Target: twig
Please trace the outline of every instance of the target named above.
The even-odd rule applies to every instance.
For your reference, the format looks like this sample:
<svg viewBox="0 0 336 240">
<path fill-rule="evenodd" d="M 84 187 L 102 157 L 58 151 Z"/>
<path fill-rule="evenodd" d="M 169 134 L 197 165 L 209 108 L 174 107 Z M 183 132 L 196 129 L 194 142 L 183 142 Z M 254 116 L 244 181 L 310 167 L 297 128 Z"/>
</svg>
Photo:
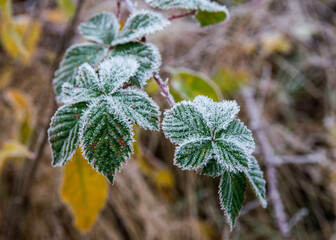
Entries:
<svg viewBox="0 0 336 240">
<path fill-rule="evenodd" d="M 161 90 L 162 94 L 167 100 L 168 104 L 169 102 L 170 107 L 173 107 L 175 104 L 175 102 L 172 95 L 170 94 L 169 89 L 167 85 L 167 81 L 166 84 L 161 78 L 158 73 L 154 73 L 153 76 L 153 77 L 159 86 Z"/>
<path fill-rule="evenodd" d="M 117 0 L 116 15 L 117 19 L 120 20 L 121 14 L 121 0 Z"/>
<path fill-rule="evenodd" d="M 11 203 L 9 214 L 7 218 L 4 235 L 4 239 L 15 239 L 17 225 L 21 222 L 21 218 L 23 213 L 24 203 L 26 203 L 28 199 L 29 193 L 31 187 L 42 158 L 45 148 L 47 141 L 47 135 L 46 133 L 49 126 L 49 122 L 57 106 L 53 96 L 52 97 L 52 105 L 50 115 L 47 120 L 43 127 L 42 134 L 43 132 L 43 137 L 38 147 L 33 161 L 29 160 L 28 162 L 26 159 L 24 163 L 33 162 L 31 167 L 25 165 L 19 178 L 19 183 L 18 192 L 14 194 L 14 198 Z M 75 33 L 75 27 L 76 25 L 85 0 L 79 0 L 74 17 L 68 26 L 62 40 L 56 56 L 51 66 L 52 78 L 54 73 L 58 66 L 64 52 L 67 47 L 72 39 Z M 50 81 L 50 86 L 51 92 L 53 92 L 52 85 Z"/>
<path fill-rule="evenodd" d="M 129 12 L 132 13 L 136 11 L 136 9 L 133 2 L 131 1 L 133 0 L 123 0 L 125 3 L 125 5 Z"/>
<path fill-rule="evenodd" d="M 267 173 L 267 180 L 269 192 L 269 196 L 274 208 L 277 224 L 283 239 L 289 239 L 289 229 L 284 208 L 278 188 L 276 169 L 275 160 L 276 157 L 273 149 L 268 140 L 260 122 L 261 117 L 259 109 L 254 98 L 250 89 L 245 87 L 241 92 L 244 100 L 248 115 L 250 119 L 250 123 L 252 130 L 254 130 L 257 138 L 259 142 L 261 150 L 265 160 Z"/>
<path fill-rule="evenodd" d="M 196 10 L 192 10 L 194 11 L 190 11 L 190 12 L 179 15 L 174 15 L 168 18 L 169 21 L 176 20 L 174 19 L 182 18 L 187 16 L 191 16 L 196 14 Z"/>
<path fill-rule="evenodd" d="M 288 222 L 288 231 L 289 231 L 300 221 L 306 216 L 307 216 L 309 212 L 308 209 L 304 208 L 300 209 Z"/>
<path fill-rule="evenodd" d="M 279 156 L 275 157 L 275 161 L 274 163 L 275 165 L 292 164 L 297 164 L 316 163 L 320 163 L 327 160 L 325 152 L 321 152 L 323 151 L 312 154 L 302 155 L 297 155 L 289 156 L 291 155 L 285 156 Z"/>
</svg>

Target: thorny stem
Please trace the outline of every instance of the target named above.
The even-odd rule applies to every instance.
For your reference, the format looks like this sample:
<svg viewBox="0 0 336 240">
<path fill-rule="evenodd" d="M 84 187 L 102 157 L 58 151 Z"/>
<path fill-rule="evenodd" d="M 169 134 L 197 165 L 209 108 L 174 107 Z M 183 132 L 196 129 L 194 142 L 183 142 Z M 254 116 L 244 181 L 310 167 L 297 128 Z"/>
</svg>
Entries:
<svg viewBox="0 0 336 240">
<path fill-rule="evenodd" d="M 32 167 L 25 164 L 31 162 L 30 160 L 26 160 L 23 170 L 19 180 L 18 192 L 14 194 L 14 199 L 12 200 L 5 228 L 4 239 L 15 239 L 15 235 L 19 232 L 14 230 L 17 229 L 22 217 L 23 213 L 24 203 L 26 203 L 28 199 L 29 193 L 31 187 L 39 166 L 41 162 L 47 141 L 47 135 L 46 133 L 49 126 L 49 121 L 57 107 L 55 100 L 53 100 L 51 110 L 50 116 L 47 118 L 48 120 L 43 127 L 42 131 L 44 134 L 39 146 L 38 147 L 34 158 L 32 161 Z M 55 58 L 51 66 L 52 78 L 55 70 L 56 70 L 63 54 L 73 37 L 75 32 L 75 28 L 81 11 L 83 7 L 85 0 L 79 0 L 77 5 L 75 14 L 73 18 L 69 24 L 63 37 Z M 51 87 L 51 91 L 53 91 L 51 81 L 50 83 Z"/>
<path fill-rule="evenodd" d="M 196 14 L 196 10 L 194 10 L 192 11 L 184 14 L 178 15 L 174 15 L 168 18 L 169 21 L 176 20 L 174 19 L 182 18 L 187 16 L 191 16 Z"/>
<path fill-rule="evenodd" d="M 289 239 L 289 229 L 283 204 L 278 187 L 275 161 L 276 157 L 273 149 L 269 142 L 260 122 L 260 114 L 259 109 L 250 89 L 244 88 L 241 92 L 245 103 L 251 127 L 255 132 L 260 145 L 261 150 L 265 160 L 267 173 L 267 180 L 269 192 L 270 199 L 272 203 L 275 213 L 277 224 L 283 239 Z"/>
<path fill-rule="evenodd" d="M 168 104 L 169 102 L 170 107 L 174 107 L 175 103 L 173 97 L 169 91 L 169 89 L 167 85 L 161 78 L 158 73 L 155 72 L 153 75 L 153 77 L 159 86 L 163 95 L 164 95 L 167 100 Z"/>
</svg>

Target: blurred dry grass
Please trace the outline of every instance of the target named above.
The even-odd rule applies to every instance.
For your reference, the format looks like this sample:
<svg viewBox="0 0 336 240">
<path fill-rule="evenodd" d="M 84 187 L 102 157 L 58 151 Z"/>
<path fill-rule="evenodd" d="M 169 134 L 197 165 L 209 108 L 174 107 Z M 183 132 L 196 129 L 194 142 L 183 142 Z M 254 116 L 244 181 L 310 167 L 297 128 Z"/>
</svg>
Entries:
<svg viewBox="0 0 336 240">
<path fill-rule="evenodd" d="M 163 62 L 163 71 L 169 67 L 185 67 L 211 75 L 225 68 L 234 72 L 241 71 L 249 76 L 248 85 L 253 88 L 267 121 L 266 131 L 277 154 L 293 160 L 308 161 L 298 157 L 309 154 L 316 163 L 294 164 L 282 164 L 278 166 L 280 189 L 288 218 L 292 217 L 302 209 L 308 210 L 308 214 L 294 225 L 291 234 L 293 239 L 336 239 L 336 46 L 336 2 L 331 0 L 254 0 L 239 4 L 234 1 L 226 1 L 230 8 L 232 17 L 228 23 L 209 28 L 201 29 L 190 19 L 177 20 L 165 31 L 149 38 L 161 48 Z M 173 147 L 162 134 L 142 131 L 140 135 L 142 155 L 134 156 L 123 169 L 110 189 L 108 202 L 91 231 L 86 234 L 80 233 L 73 225 L 71 216 L 58 195 L 62 169 L 50 167 L 50 149 L 45 153 L 27 202 L 22 220 L 17 226 L 17 239 L 280 239 L 271 205 L 266 209 L 257 206 L 252 194 L 248 192 L 244 210 L 231 234 L 219 205 L 217 193 L 218 180 L 188 172 L 184 172 L 172 165 Z M 26 66 L 12 60 L 0 49 L 0 72 L 10 65 L 16 69 L 8 86 L 0 91 L 0 144 L 12 137 L 14 130 L 12 110 L 4 97 L 4 92 L 9 88 L 19 89 L 31 96 L 37 114 L 36 141 L 41 138 L 41 123 L 47 121 L 46 110 L 51 105 L 49 84 L 50 64 L 65 25 L 43 21 L 43 31 L 35 59 L 30 65 Z M 9 161 L 2 171 L 0 178 L 0 237 L 3 232 L 16 179 L 24 165 Z M 113 10 L 115 1 L 87 1 L 82 19 L 102 10 Z M 172 174 L 174 182 L 166 185 L 157 185 L 157 180 L 144 171 L 144 162 L 150 171 L 158 171 L 164 169 Z M 247 121 L 245 107 L 238 90 L 224 94 L 226 98 L 237 100 L 241 106 L 240 117 Z M 157 92 L 154 97 L 164 110 L 168 105 Z M 16 11 L 26 11 L 22 2 L 16 5 Z M 257 147 L 256 156 L 263 167 L 263 159 Z M 73 41 L 81 41 L 78 35 Z"/>
</svg>

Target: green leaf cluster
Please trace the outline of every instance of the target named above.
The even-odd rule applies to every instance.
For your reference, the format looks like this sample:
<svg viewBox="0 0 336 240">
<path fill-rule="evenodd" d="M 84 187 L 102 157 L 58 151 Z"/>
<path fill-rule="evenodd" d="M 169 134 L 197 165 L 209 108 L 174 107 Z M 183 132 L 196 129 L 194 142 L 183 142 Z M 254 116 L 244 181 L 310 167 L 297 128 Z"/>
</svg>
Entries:
<svg viewBox="0 0 336 240">
<path fill-rule="evenodd" d="M 166 27 L 170 23 L 163 16 L 157 13 L 150 11 L 141 10 L 136 12 L 129 17 L 121 31 L 119 31 L 120 27 L 118 20 L 113 13 L 104 12 L 93 16 L 87 21 L 80 24 L 79 31 L 89 42 L 74 45 L 67 50 L 54 77 L 53 82 L 58 102 L 63 102 L 61 95 L 63 83 L 75 84 L 75 76 L 77 75 L 78 69 L 83 63 L 88 63 L 89 65 L 96 66 L 105 59 L 111 56 L 127 56 L 131 55 L 135 57 L 139 64 L 136 73 L 130 79 L 130 84 L 136 87 L 143 87 L 154 72 L 158 70 L 161 64 L 161 56 L 156 46 L 150 43 L 144 43 L 139 41 L 142 37 L 160 30 Z"/>
<path fill-rule="evenodd" d="M 249 181 L 258 198 L 263 206 L 266 207 L 265 190 L 265 182 L 263 179 L 263 174 L 255 158 L 252 156 L 255 146 L 251 131 L 246 128 L 243 123 L 235 118 L 239 111 L 239 107 L 235 101 L 229 101 L 215 102 L 210 98 L 203 96 L 198 96 L 192 101 L 183 101 L 179 103 L 170 110 L 166 110 L 163 122 L 162 127 L 167 138 L 177 145 L 174 157 L 174 164 L 180 167 L 184 170 L 199 170 L 200 173 L 214 177 L 221 176 L 221 180 L 219 191 L 221 205 L 227 216 L 232 229 L 243 205 L 246 182 Z"/>
</svg>

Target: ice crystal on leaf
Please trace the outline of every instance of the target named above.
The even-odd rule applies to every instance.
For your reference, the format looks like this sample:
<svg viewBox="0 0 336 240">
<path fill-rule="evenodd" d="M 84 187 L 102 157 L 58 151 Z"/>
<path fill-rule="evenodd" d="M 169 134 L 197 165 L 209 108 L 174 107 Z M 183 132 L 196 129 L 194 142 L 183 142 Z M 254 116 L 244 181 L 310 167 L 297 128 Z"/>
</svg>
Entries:
<svg viewBox="0 0 336 240">
<path fill-rule="evenodd" d="M 256 195 L 264 207 L 266 206 L 265 193 L 265 182 L 263 179 L 263 175 L 257 162 L 251 155 L 253 153 L 255 146 L 251 132 L 242 122 L 235 118 L 239 111 L 239 107 L 235 101 L 231 101 L 215 102 L 210 98 L 203 96 L 198 96 L 192 102 L 188 101 L 183 101 L 177 104 L 171 109 L 166 111 L 162 125 L 163 130 L 167 138 L 177 145 L 174 157 L 174 164 L 185 170 L 191 169 L 200 170 L 200 173 L 214 177 L 222 176 L 219 193 L 221 205 L 229 221 L 231 229 L 235 223 L 243 204 L 247 180 L 249 181 Z"/>
<path fill-rule="evenodd" d="M 86 63 L 92 66 L 96 66 L 107 56 L 134 56 L 139 64 L 136 73 L 131 76 L 130 83 L 136 87 L 143 87 L 148 79 L 152 76 L 153 72 L 157 71 L 161 64 L 161 58 L 157 47 L 149 43 L 138 42 L 142 37 L 160 30 L 166 27 L 170 23 L 161 14 L 145 10 L 140 10 L 132 14 L 127 20 L 122 30 L 119 32 L 119 23 L 114 14 L 105 12 L 95 15 L 85 22 L 79 25 L 79 32 L 87 39 L 94 42 L 90 43 L 75 44 L 67 50 L 59 67 L 55 74 L 53 82 L 58 102 L 65 102 L 62 95 L 61 96 L 63 83 L 69 82 L 68 89 L 72 84 L 75 88 L 75 84 L 79 66 Z"/>
<path fill-rule="evenodd" d="M 159 130 L 159 108 L 155 102 L 144 92 L 138 89 L 130 88 L 122 88 L 125 84 L 129 83 L 130 79 L 136 72 L 139 67 L 139 65 L 135 57 L 131 56 L 125 57 L 117 56 L 104 60 L 98 67 L 98 75 L 89 64 L 84 64 L 80 66 L 74 85 L 68 83 L 64 83 L 62 96 L 66 104 L 59 108 L 52 120 L 48 133 L 53 155 L 53 165 L 58 166 L 63 165 L 70 160 L 80 143 L 86 157 L 93 167 L 103 174 L 112 182 L 116 173 L 132 152 L 131 142 L 133 141 L 132 122 L 146 129 L 155 130 Z"/>
</svg>

